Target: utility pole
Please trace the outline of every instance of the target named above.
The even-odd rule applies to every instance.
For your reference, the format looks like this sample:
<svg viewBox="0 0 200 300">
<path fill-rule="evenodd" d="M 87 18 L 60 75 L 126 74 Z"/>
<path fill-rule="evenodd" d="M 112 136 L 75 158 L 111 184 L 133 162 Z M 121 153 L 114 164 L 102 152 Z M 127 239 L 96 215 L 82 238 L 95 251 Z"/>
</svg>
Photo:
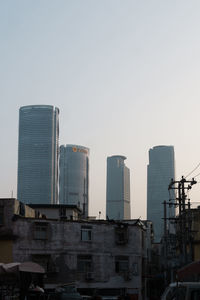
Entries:
<svg viewBox="0 0 200 300">
<path fill-rule="evenodd" d="M 168 202 L 164 201 L 164 230 L 164 249 L 163 247 L 164 253 L 163 252 L 164 256 L 164 264 L 165 268 L 164 273 L 165 284 L 167 287 L 167 274 L 169 266 L 168 263 L 168 257 L 167 253 L 168 247 L 168 242 L 167 225 L 167 203 Z"/>
<path fill-rule="evenodd" d="M 180 261 L 180 265 L 183 265 L 188 263 L 191 258 L 192 253 L 190 253 L 192 248 L 192 244 L 191 233 L 190 209 L 190 201 L 187 197 L 185 190 L 189 190 L 193 187 L 191 186 L 197 183 L 192 177 L 192 180 L 186 180 L 183 175 L 180 181 L 174 181 L 172 178 L 168 188 L 170 190 L 175 189 L 173 190 L 178 190 L 178 196 L 176 199 L 178 202 L 179 214 L 176 220 L 178 222 L 179 228 L 179 235 L 177 236 L 178 240 L 178 246 L 181 260 Z M 189 249 L 189 253 L 188 253 L 187 249 Z"/>
<path fill-rule="evenodd" d="M 167 286 L 169 282 L 169 278 L 171 278 L 170 282 L 171 281 L 174 281 L 174 273 L 173 273 L 175 253 L 174 248 L 175 250 L 175 236 L 174 232 L 170 230 L 170 226 L 168 226 L 168 222 L 171 221 L 175 222 L 176 218 L 175 215 L 171 218 L 170 215 L 167 211 L 167 206 L 171 207 L 172 206 L 177 206 L 177 203 L 174 201 L 177 199 L 169 199 L 169 202 L 165 201 L 163 202 L 164 206 L 164 234 L 163 239 L 164 245 L 163 243 L 164 265 L 164 271 L 165 285 Z"/>
</svg>

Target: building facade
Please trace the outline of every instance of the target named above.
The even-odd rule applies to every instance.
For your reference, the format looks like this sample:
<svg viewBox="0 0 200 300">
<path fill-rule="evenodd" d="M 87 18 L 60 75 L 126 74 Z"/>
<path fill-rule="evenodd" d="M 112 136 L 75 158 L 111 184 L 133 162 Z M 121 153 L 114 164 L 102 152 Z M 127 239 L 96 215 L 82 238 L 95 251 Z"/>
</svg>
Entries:
<svg viewBox="0 0 200 300">
<path fill-rule="evenodd" d="M 58 173 L 59 127 L 59 109 L 49 105 L 32 105 L 21 107 L 19 111 L 19 129 L 18 152 L 18 176 L 17 195 L 18 199 L 24 203 L 39 203 L 54 204 L 58 202 Z"/>
<path fill-rule="evenodd" d="M 13 234 L 18 237 L 15 242 L 13 249 L 13 259 L 20 262 L 31 261 L 38 263 L 45 268 L 46 274 L 45 284 L 56 283 L 66 283 L 76 282 L 79 290 L 85 294 L 93 294 L 96 290 L 100 295 L 102 290 L 108 295 L 112 291 L 116 296 L 127 294 L 134 296 L 138 299 L 146 299 L 141 296 L 145 290 L 145 283 L 143 279 L 144 263 L 146 258 L 145 237 L 146 232 L 143 227 L 136 224 L 132 224 L 103 221 L 64 221 L 18 218 L 13 225 Z"/>
<path fill-rule="evenodd" d="M 106 218 L 111 219 L 118 220 L 129 219 L 131 218 L 130 214 L 130 170 L 126 166 L 124 162 L 126 158 L 125 156 L 120 156 L 116 155 L 107 158 L 107 177 L 106 200 Z"/>
<path fill-rule="evenodd" d="M 146 294 L 147 280 L 148 276 L 147 272 L 148 254 L 150 251 L 151 230 L 148 230 L 150 223 L 147 221 L 136 220 L 122 221 L 90 220 L 74 220 L 65 217 L 61 217 L 60 214 L 55 215 L 57 208 L 51 208 L 55 213 L 49 212 L 48 207 L 43 205 L 38 205 L 37 208 L 40 212 L 34 210 L 15 199 L 0 199 L 0 263 L 24 262 L 31 261 L 37 263 L 45 268 L 46 274 L 44 280 L 45 287 L 53 286 L 75 282 L 81 293 L 87 295 L 92 295 L 95 293 L 102 295 L 131 295 L 132 299 L 147 299 Z M 47 214 L 46 218 L 41 214 L 42 210 Z M 60 209 L 65 208 L 61 204 Z"/>
<path fill-rule="evenodd" d="M 147 219 L 153 221 L 154 231 L 154 242 L 160 242 L 164 231 L 164 220 L 163 222 L 164 214 L 164 201 L 175 201 L 175 194 L 173 190 L 169 196 L 168 187 L 172 178 L 175 179 L 175 171 L 174 146 L 156 146 L 149 150 L 149 164 L 147 168 Z M 175 206 L 171 204 L 169 211 L 169 215 L 166 217 L 173 218 L 175 215 Z M 168 230 L 173 232 L 173 227 L 168 221 Z"/>
<path fill-rule="evenodd" d="M 85 147 L 77 145 L 65 145 L 67 146 L 62 145 L 60 148 L 60 158 L 59 167 L 60 171 L 59 184 L 59 200 L 60 204 L 76 205 L 81 208 L 84 217 L 88 217 L 89 195 L 89 149 Z"/>
</svg>

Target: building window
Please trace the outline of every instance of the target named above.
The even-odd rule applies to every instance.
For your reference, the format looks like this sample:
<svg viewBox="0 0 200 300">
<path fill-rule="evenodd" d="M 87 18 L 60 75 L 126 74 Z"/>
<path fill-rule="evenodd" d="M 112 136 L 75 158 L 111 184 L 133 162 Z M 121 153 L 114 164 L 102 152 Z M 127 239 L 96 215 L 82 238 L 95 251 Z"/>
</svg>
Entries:
<svg viewBox="0 0 200 300">
<path fill-rule="evenodd" d="M 81 229 L 81 241 L 91 241 L 92 239 L 92 227 L 90 226 L 82 226 Z"/>
<path fill-rule="evenodd" d="M 90 255 L 78 255 L 77 258 L 77 268 L 78 272 L 84 273 L 91 272 L 92 270 L 92 256 Z"/>
<path fill-rule="evenodd" d="M 118 226 L 115 229 L 115 238 L 116 244 L 122 245 L 128 243 L 128 227 L 122 224 Z"/>
<path fill-rule="evenodd" d="M 45 222 L 38 222 L 34 224 L 34 239 L 41 240 L 47 240 L 48 238 L 48 226 L 49 224 Z"/>
<path fill-rule="evenodd" d="M 116 256 L 115 259 L 115 272 L 118 273 L 125 272 L 129 271 L 129 258 L 126 256 Z"/>
<path fill-rule="evenodd" d="M 4 207 L 2 206 L 0 206 L 0 225 L 4 225 Z"/>
</svg>

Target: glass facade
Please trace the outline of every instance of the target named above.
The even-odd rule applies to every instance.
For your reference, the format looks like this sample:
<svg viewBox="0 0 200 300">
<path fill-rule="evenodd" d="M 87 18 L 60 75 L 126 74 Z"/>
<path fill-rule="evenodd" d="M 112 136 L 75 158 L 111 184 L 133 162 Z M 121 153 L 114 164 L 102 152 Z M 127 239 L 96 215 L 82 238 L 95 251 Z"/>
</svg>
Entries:
<svg viewBox="0 0 200 300">
<path fill-rule="evenodd" d="M 25 203 L 40 204 L 54 204 L 58 202 L 58 154 L 59 146 L 58 148 L 59 138 L 59 109 L 49 105 L 33 105 L 31 106 L 25 106 L 20 108 L 19 115 L 19 130 L 18 153 L 18 175 L 17 196 L 19 200 Z"/>
<path fill-rule="evenodd" d="M 106 217 L 117 220 L 130 219 L 130 170 L 125 166 L 124 160 L 127 158 L 123 156 L 112 156 L 107 158 L 107 179 L 106 202 Z"/>
<path fill-rule="evenodd" d="M 60 171 L 59 186 L 59 200 L 60 204 L 70 204 L 79 206 L 82 210 L 84 216 L 86 217 L 88 216 L 89 194 L 89 149 L 85 147 L 77 145 L 65 145 L 67 146 L 62 145 L 60 148 L 60 160 L 59 167 Z"/>
<path fill-rule="evenodd" d="M 169 193 L 168 188 L 171 178 L 175 179 L 175 173 L 174 150 L 174 146 L 156 146 L 149 150 L 149 163 L 147 171 L 147 219 L 153 221 L 154 235 L 154 241 L 159 243 L 164 231 L 164 223 L 163 219 L 164 215 L 164 207 L 163 202 L 165 201 L 169 202 Z M 172 205 L 169 212 L 169 217 L 175 217 L 175 207 Z M 175 200 L 175 195 L 173 191 L 170 198 Z"/>
</svg>

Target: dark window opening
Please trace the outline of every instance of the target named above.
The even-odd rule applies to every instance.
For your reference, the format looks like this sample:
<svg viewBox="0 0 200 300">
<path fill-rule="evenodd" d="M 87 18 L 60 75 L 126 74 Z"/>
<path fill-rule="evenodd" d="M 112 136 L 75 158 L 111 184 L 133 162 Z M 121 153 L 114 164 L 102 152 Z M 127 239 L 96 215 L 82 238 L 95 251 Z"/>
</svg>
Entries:
<svg viewBox="0 0 200 300">
<path fill-rule="evenodd" d="M 41 240 L 47 240 L 48 238 L 48 226 L 49 224 L 45 222 L 46 223 L 39 222 L 37 223 L 35 223 L 34 226 L 34 239 Z"/>
<path fill-rule="evenodd" d="M 128 243 L 128 227 L 123 225 L 121 225 L 115 228 L 115 240 L 117 244 L 121 244 L 122 245 Z"/>
<path fill-rule="evenodd" d="M 129 258 L 126 256 L 117 256 L 115 259 L 115 271 L 116 273 L 125 272 L 129 271 Z"/>
<path fill-rule="evenodd" d="M 81 229 L 81 241 L 91 241 L 92 239 L 92 227 L 90 226 L 82 226 Z"/>
<path fill-rule="evenodd" d="M 90 255 L 78 255 L 77 258 L 77 270 L 80 272 L 85 273 L 93 271 L 92 268 L 92 256 Z"/>
</svg>

